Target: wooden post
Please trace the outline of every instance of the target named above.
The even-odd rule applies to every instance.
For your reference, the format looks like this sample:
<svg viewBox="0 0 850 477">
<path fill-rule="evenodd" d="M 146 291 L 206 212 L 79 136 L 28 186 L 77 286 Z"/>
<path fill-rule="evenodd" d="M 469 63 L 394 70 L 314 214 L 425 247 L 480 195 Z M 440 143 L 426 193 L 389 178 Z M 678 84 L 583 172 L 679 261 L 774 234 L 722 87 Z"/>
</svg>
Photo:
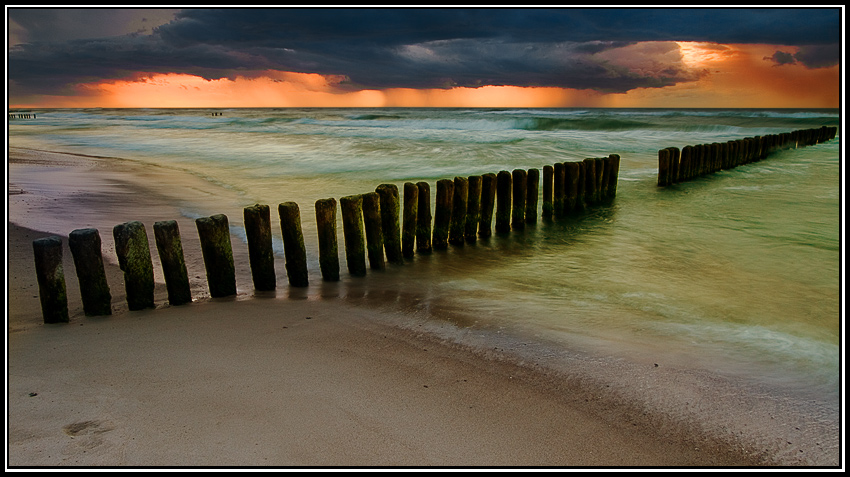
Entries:
<svg viewBox="0 0 850 477">
<path fill-rule="evenodd" d="M 464 245 L 464 239 L 468 199 L 468 179 L 464 177 L 455 177 L 454 181 L 452 211 L 449 230 L 449 243 L 453 245 Z"/>
<path fill-rule="evenodd" d="M 120 269 L 124 272 L 125 287 L 129 309 L 134 311 L 154 307 L 154 277 L 149 244 L 143 223 L 136 221 L 116 225 L 113 229 L 115 247 Z"/>
<path fill-rule="evenodd" d="M 588 205 L 592 205 L 595 203 L 596 191 L 596 164 L 595 160 L 591 158 L 586 158 L 583 162 L 585 166 L 585 191 L 584 200 Z"/>
<path fill-rule="evenodd" d="M 587 173 L 585 161 L 577 161 L 578 167 L 577 183 L 575 207 L 574 210 L 577 212 L 581 212 L 585 210 L 586 206 L 585 200 L 586 186 L 586 175 Z"/>
<path fill-rule="evenodd" d="M 490 173 L 485 173 L 482 177 L 480 214 L 478 231 L 479 237 L 484 238 L 490 237 L 492 233 L 492 223 L 496 198 L 497 182 L 497 178 L 496 174 Z"/>
<path fill-rule="evenodd" d="M 418 209 L 418 196 L 419 190 L 417 185 L 413 183 L 408 182 L 403 185 L 404 196 L 403 215 L 401 241 L 402 253 L 403 257 L 409 259 L 413 258 L 415 245 Z"/>
<path fill-rule="evenodd" d="M 525 221 L 525 206 L 527 191 L 527 171 L 520 169 L 515 169 L 512 173 L 512 179 L 513 195 L 511 228 L 515 230 L 520 230 L 524 229 Z"/>
<path fill-rule="evenodd" d="M 680 166 L 680 182 L 685 181 L 691 180 L 693 176 L 693 147 L 690 145 L 688 145 L 683 147 L 681 151 Z"/>
<path fill-rule="evenodd" d="M 669 168 L 670 166 L 669 151 L 667 148 L 658 150 L 658 158 L 657 181 L 657 187 L 666 187 L 669 183 Z"/>
<path fill-rule="evenodd" d="M 553 165 L 553 204 L 555 217 L 561 217 L 568 208 L 565 203 L 565 190 L 568 180 L 566 173 L 566 164 L 560 162 Z"/>
<path fill-rule="evenodd" d="M 679 149 L 675 147 L 669 147 L 670 153 L 670 167 L 669 184 L 679 183 L 679 174 L 680 166 L 681 154 Z"/>
<path fill-rule="evenodd" d="M 554 194 L 553 190 L 554 184 L 554 168 L 550 165 L 544 165 L 543 170 L 543 183 L 542 188 L 543 192 L 542 211 L 542 219 L 549 219 L 553 217 L 554 211 L 554 203 L 553 205 Z"/>
<path fill-rule="evenodd" d="M 511 220 L 512 182 L 512 176 L 510 172 L 502 170 L 497 174 L 497 193 L 496 210 L 495 231 L 498 233 L 506 233 L 510 232 L 511 228 L 510 224 Z"/>
<path fill-rule="evenodd" d="M 270 206 L 261 204 L 257 204 L 243 208 L 245 230 L 249 253 L 249 261 L 255 290 L 270 291 L 276 289 L 276 277 L 274 265 L 274 255 L 272 241 L 270 214 Z"/>
<path fill-rule="evenodd" d="M 445 250 L 448 246 L 449 231 L 451 223 L 453 204 L 454 182 L 448 179 L 442 179 L 437 181 L 434 223 L 432 241 L 433 250 Z"/>
<path fill-rule="evenodd" d="M 332 198 L 320 199 L 315 202 L 315 209 L 318 234 L 320 270 L 324 281 L 339 281 L 340 277 L 339 270 L 339 263 L 336 226 L 336 200 Z"/>
<path fill-rule="evenodd" d="M 609 158 L 611 161 L 611 174 L 609 178 L 608 185 L 608 194 L 609 198 L 613 198 L 616 196 L 616 192 L 618 183 L 619 168 L 620 162 L 620 156 L 616 154 L 610 154 Z"/>
<path fill-rule="evenodd" d="M 386 265 L 384 254 L 383 236 L 381 214 L 380 197 L 377 192 L 370 192 L 362 195 L 363 201 L 363 216 L 366 239 L 366 244 L 367 252 L 370 268 L 374 270 L 381 270 L 385 269 Z"/>
<path fill-rule="evenodd" d="M 527 190 L 525 212 L 525 219 L 526 223 L 531 224 L 536 223 L 538 214 L 537 209 L 539 198 L 539 191 L 540 173 L 538 169 L 532 168 L 527 171 Z"/>
<path fill-rule="evenodd" d="M 76 271 L 80 286 L 84 312 L 88 316 L 111 315 L 111 295 L 109 286 L 106 279 L 101 249 L 101 240 L 98 230 L 93 228 L 73 230 L 69 235 L 69 247 L 72 253 Z"/>
<path fill-rule="evenodd" d="M 418 189 L 418 200 L 416 231 L 416 250 L 420 253 L 430 253 L 432 250 L 431 237 L 431 227 L 432 217 L 430 201 L 430 185 L 426 182 L 418 182 L 416 185 Z"/>
<path fill-rule="evenodd" d="M 577 203 L 579 190 L 580 170 L 580 162 L 568 162 L 564 164 L 564 172 L 563 170 L 564 180 L 563 193 L 564 197 L 562 200 L 563 206 L 563 210 L 562 214 L 571 214 L 577 211 Z"/>
<path fill-rule="evenodd" d="M 400 264 L 404 263 L 401 247 L 399 217 L 399 198 L 398 187 L 393 184 L 381 184 L 375 189 L 380 197 L 380 208 L 382 220 L 382 232 L 386 259 L 389 263 Z"/>
<path fill-rule="evenodd" d="M 602 190 L 603 184 L 605 180 L 604 173 L 604 160 L 601 158 L 594 158 L 596 176 L 595 177 L 595 183 L 594 202 L 597 203 L 601 202 L 602 198 Z"/>
<path fill-rule="evenodd" d="M 476 243 L 480 219 L 480 208 L 483 176 L 469 176 L 467 179 L 468 186 L 467 205 L 465 225 L 465 238 L 468 243 Z"/>
<path fill-rule="evenodd" d="M 236 294 L 235 269 L 232 252 L 228 219 L 223 213 L 211 216 L 199 218 L 195 221 L 199 234 L 203 258 L 205 265 L 210 294 L 213 298 L 230 296 Z"/>
<path fill-rule="evenodd" d="M 281 202 L 278 207 L 281 225 L 282 238 L 284 246 L 285 262 L 285 266 L 289 283 L 291 287 L 307 287 L 309 283 L 308 276 L 306 253 L 301 225 L 300 210 L 296 202 Z"/>
<path fill-rule="evenodd" d="M 62 260 L 62 243 L 60 237 L 52 236 L 33 240 L 36 276 L 39 289 L 39 296 L 42 309 L 43 320 L 45 324 L 60 323 L 69 323 L 69 316 L 67 302 L 67 295 Z"/>
<path fill-rule="evenodd" d="M 191 292 L 178 225 L 176 220 L 156 221 L 153 226 L 156 244 L 166 283 L 169 304 L 175 306 L 192 302 Z"/>
<path fill-rule="evenodd" d="M 359 277 L 366 276 L 366 263 L 365 234 L 362 210 L 363 197 L 359 195 L 353 195 L 340 198 L 340 206 L 342 217 L 343 231 L 345 241 L 346 261 L 350 276 Z"/>
</svg>

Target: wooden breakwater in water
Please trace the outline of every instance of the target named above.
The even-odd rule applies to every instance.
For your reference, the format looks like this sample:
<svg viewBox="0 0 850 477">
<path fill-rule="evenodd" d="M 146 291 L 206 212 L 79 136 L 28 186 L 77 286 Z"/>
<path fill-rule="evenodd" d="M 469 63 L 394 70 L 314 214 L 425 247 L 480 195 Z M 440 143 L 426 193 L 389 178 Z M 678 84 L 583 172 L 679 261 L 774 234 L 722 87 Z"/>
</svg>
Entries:
<svg viewBox="0 0 850 477">
<path fill-rule="evenodd" d="M 723 170 L 728 170 L 744 164 L 760 161 L 777 151 L 814 145 L 835 138 L 837 131 L 837 127 L 824 126 L 820 128 L 796 130 L 786 133 L 751 137 L 720 143 L 704 144 L 680 148 L 670 147 L 658 150 L 658 187 L 664 187 L 677 183 L 687 181 Z"/>
<path fill-rule="evenodd" d="M 620 157 L 612 153 L 607 157 L 546 165 L 541 169 L 520 169 L 438 180 L 435 185 L 435 211 L 431 210 L 431 186 L 426 182 L 404 183 L 401 193 L 395 184 L 379 184 L 374 191 L 344 197 L 320 199 L 315 204 L 320 273 L 323 281 L 332 282 L 341 280 L 337 226 L 337 209 L 341 214 L 346 265 L 351 278 L 362 277 L 370 270 L 383 270 L 388 264 L 405 265 L 417 254 L 438 253 L 452 247 L 470 246 L 495 234 L 519 233 L 539 220 L 550 221 L 583 213 L 591 207 L 608 204 L 616 195 Z M 139 310 L 155 307 L 153 269 L 150 246 L 144 224 L 133 221 L 114 226 L 113 233 L 119 266 L 123 272 L 128 309 Z M 78 229 L 70 233 L 69 242 L 83 298 L 85 316 L 111 315 L 111 295 L 105 275 L 99 232 L 95 229 Z M 217 214 L 195 219 L 210 295 L 213 299 L 237 294 L 235 267 L 227 215 Z M 62 266 L 62 238 L 54 236 L 33 241 L 33 247 L 44 323 L 63 323 L 69 321 L 67 294 Z M 275 256 L 271 249 L 272 226 L 269 205 L 256 204 L 243 209 L 245 232 L 254 290 L 267 291 L 276 289 Z M 192 303 L 180 232 L 175 220 L 165 220 L 154 223 L 153 229 L 170 305 Z M 284 265 L 290 287 L 309 287 L 308 264 L 298 204 L 284 201 L 277 206 L 284 249 Z"/>
</svg>

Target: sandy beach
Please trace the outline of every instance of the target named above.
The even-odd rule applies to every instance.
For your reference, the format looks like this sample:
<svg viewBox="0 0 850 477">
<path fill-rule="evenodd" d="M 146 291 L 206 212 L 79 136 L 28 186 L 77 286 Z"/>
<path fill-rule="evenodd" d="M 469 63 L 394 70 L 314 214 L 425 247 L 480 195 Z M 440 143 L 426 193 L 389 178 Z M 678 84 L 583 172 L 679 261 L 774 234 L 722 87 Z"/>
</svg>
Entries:
<svg viewBox="0 0 850 477">
<path fill-rule="evenodd" d="M 493 338 L 405 310 L 403 295 L 340 284 L 305 293 L 290 289 L 280 277 L 276 293 L 253 293 L 246 251 L 233 242 L 240 294 L 232 298 L 210 299 L 197 257 L 189 269 L 195 303 L 169 307 L 154 247 L 157 309 L 128 312 L 111 238 L 112 225 L 138 219 L 149 228 L 155 220 L 178 219 L 187 256 L 200 257 L 193 221 L 180 215 L 179 197 L 167 187 L 171 172 L 147 169 L 131 162 L 12 148 L 9 156 L 7 243 L 7 467 L 12 470 L 36 467 L 208 467 L 582 467 L 837 467 L 842 460 L 837 415 L 809 415 L 790 401 L 769 399 L 756 388 L 741 392 L 734 382 L 686 370 L 563 352 L 553 353 L 514 341 L 492 348 Z M 66 235 L 75 228 L 99 228 L 114 311 L 109 317 L 85 317 Z M 51 235 L 63 236 L 65 275 L 71 319 L 69 324 L 43 325 L 33 262 L 32 240 Z M 180 189 L 179 194 L 218 195 L 198 178 L 196 185 Z M 234 203 L 233 215 L 242 211 L 223 191 L 216 200 Z"/>
</svg>

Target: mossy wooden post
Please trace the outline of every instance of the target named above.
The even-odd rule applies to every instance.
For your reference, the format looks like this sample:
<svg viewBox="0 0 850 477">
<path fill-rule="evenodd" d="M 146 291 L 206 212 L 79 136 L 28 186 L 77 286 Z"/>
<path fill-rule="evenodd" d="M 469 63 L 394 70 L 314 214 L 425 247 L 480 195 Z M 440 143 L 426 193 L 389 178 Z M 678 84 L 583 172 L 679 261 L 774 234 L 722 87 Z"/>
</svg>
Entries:
<svg viewBox="0 0 850 477">
<path fill-rule="evenodd" d="M 544 165 L 543 170 L 543 176 L 542 193 L 543 197 L 542 202 L 542 219 L 549 219 L 553 217 L 554 211 L 553 199 L 554 197 L 553 191 L 554 183 L 554 167 L 550 165 Z"/>
<path fill-rule="evenodd" d="M 67 294 L 62 259 L 63 254 L 61 238 L 54 236 L 34 240 L 33 245 L 36 275 L 39 291 L 39 296 L 42 309 L 43 320 L 45 324 L 60 323 L 69 323 L 69 317 L 67 301 Z"/>
<path fill-rule="evenodd" d="M 345 242 L 346 260 L 348 270 L 350 275 L 356 277 L 366 276 L 366 269 L 365 231 L 362 216 L 362 208 L 363 198 L 359 195 L 353 195 L 340 198 L 340 207 L 342 216 L 343 232 Z"/>
<path fill-rule="evenodd" d="M 511 228 L 515 230 L 520 230 L 524 229 L 525 223 L 525 207 L 527 192 L 527 171 L 520 169 L 516 169 L 512 171 L 513 202 L 512 200 Z"/>
<path fill-rule="evenodd" d="M 562 217 L 564 213 L 568 208 L 565 202 L 565 198 L 566 186 L 568 182 L 568 178 L 566 174 L 566 163 L 555 163 L 553 167 L 553 204 L 555 217 Z"/>
<path fill-rule="evenodd" d="M 452 217 L 454 186 L 454 181 L 447 179 L 442 179 L 437 181 L 437 186 L 435 207 L 434 224 L 432 238 L 432 245 L 434 250 L 445 250 L 448 246 L 449 231 Z"/>
<path fill-rule="evenodd" d="M 480 238 L 486 238 L 492 236 L 492 223 L 496 201 L 497 177 L 495 173 L 487 173 L 482 176 L 480 211 L 478 233 Z"/>
<path fill-rule="evenodd" d="M 566 162 L 564 165 L 564 189 L 562 202 L 563 204 L 563 214 L 571 214 L 576 211 L 579 188 L 580 170 L 580 164 L 577 162 Z"/>
<path fill-rule="evenodd" d="M 380 198 L 380 208 L 382 220 L 382 230 L 385 253 L 387 262 L 397 264 L 403 264 L 404 262 L 401 250 L 399 211 L 399 196 L 398 187 L 393 184 L 381 184 L 375 189 Z"/>
<path fill-rule="evenodd" d="M 84 313 L 89 316 L 111 315 L 111 293 L 106 278 L 102 256 L 101 241 L 98 230 L 93 228 L 73 230 L 69 235 L 69 246 L 71 250 L 80 287 Z"/>
<path fill-rule="evenodd" d="M 454 181 L 452 205 L 452 214 L 449 229 L 449 243 L 453 245 L 463 245 L 468 201 L 468 179 L 464 177 L 455 177 Z"/>
<path fill-rule="evenodd" d="M 383 236 L 381 214 L 380 197 L 377 192 L 370 192 L 362 195 L 363 201 L 363 216 L 366 239 L 366 246 L 370 269 L 381 270 L 385 269 L 386 265 L 384 254 Z"/>
<path fill-rule="evenodd" d="M 404 198 L 402 221 L 401 248 L 403 257 L 407 259 L 412 259 L 414 255 L 416 235 L 418 208 L 418 196 L 419 190 L 416 184 L 408 182 L 403 184 Z"/>
<path fill-rule="evenodd" d="M 278 208 L 280 219 L 283 245 L 284 243 L 285 266 L 289 283 L 293 287 L 305 287 L 309 285 L 306 252 L 301 225 L 300 210 L 298 204 L 294 202 L 285 202 L 279 204 Z"/>
<path fill-rule="evenodd" d="M 511 209 L 512 205 L 512 174 L 508 171 L 500 171 L 497 176 L 497 195 L 496 208 L 495 231 L 498 233 L 506 233 L 510 232 L 511 228 L 510 224 L 512 215 Z"/>
<path fill-rule="evenodd" d="M 607 192 L 609 199 L 613 199 L 616 195 L 617 188 L 618 184 L 619 168 L 620 164 L 620 156 L 617 154 L 610 154 L 609 157 L 611 165 L 611 169 L 609 178 L 608 183 L 608 192 Z"/>
<path fill-rule="evenodd" d="M 430 185 L 425 181 L 416 183 L 418 190 L 418 196 L 417 200 L 418 204 L 417 211 L 416 234 L 416 250 L 420 253 L 430 253 L 432 250 L 431 236 L 432 230 L 432 218 L 430 199 Z"/>
<path fill-rule="evenodd" d="M 243 208 L 243 213 L 246 236 L 249 253 L 249 260 L 254 287 L 258 291 L 270 291 L 276 289 L 276 275 L 274 265 L 274 255 L 272 241 L 270 213 L 270 206 L 262 204 L 257 204 Z"/>
<path fill-rule="evenodd" d="M 540 173 L 538 169 L 532 168 L 527 171 L 527 188 L 525 208 L 525 220 L 527 224 L 532 224 L 537 222 L 538 215 L 537 211 L 539 198 L 539 191 Z"/>
<path fill-rule="evenodd" d="M 225 297 L 237 294 L 235 275 L 235 270 L 230 235 L 228 218 L 223 214 L 217 214 L 212 216 L 199 218 L 195 221 L 199 234 L 202 252 L 210 294 L 214 298 Z"/>
<path fill-rule="evenodd" d="M 192 302 L 191 292 L 178 224 L 175 220 L 156 221 L 153 226 L 156 244 L 166 284 L 169 305 L 176 306 Z"/>
<path fill-rule="evenodd" d="M 468 186 L 467 205 L 465 227 L 465 240 L 470 243 L 475 243 L 477 239 L 480 219 L 480 211 L 482 184 L 482 176 L 470 176 L 467 178 Z"/>
<path fill-rule="evenodd" d="M 148 238 L 143 223 L 136 221 L 133 221 L 117 225 L 113 228 L 115 247 L 120 269 L 124 272 L 125 287 L 129 309 L 134 311 L 154 307 L 154 278 Z"/>
<path fill-rule="evenodd" d="M 320 270 L 324 281 L 339 281 L 340 278 L 336 223 L 336 200 L 332 198 L 320 199 L 316 201 L 315 208 L 318 236 Z"/>
<path fill-rule="evenodd" d="M 592 205 L 595 203 L 596 191 L 596 160 L 589 158 L 583 161 L 585 168 L 585 192 L 584 197 L 585 201 L 588 205 Z"/>
</svg>

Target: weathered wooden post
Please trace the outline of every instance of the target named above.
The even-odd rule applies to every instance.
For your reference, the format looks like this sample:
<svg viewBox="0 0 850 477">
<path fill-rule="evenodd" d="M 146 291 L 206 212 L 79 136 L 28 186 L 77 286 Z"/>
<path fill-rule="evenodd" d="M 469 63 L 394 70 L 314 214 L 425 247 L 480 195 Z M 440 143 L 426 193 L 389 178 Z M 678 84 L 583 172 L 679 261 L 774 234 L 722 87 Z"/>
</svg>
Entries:
<svg viewBox="0 0 850 477">
<path fill-rule="evenodd" d="M 342 217 L 343 231 L 345 241 L 346 261 L 350 276 L 358 277 L 366 276 L 366 259 L 364 223 L 362 217 L 362 208 L 363 198 L 359 195 L 353 195 L 340 198 L 340 206 Z"/>
<path fill-rule="evenodd" d="M 116 225 L 113 229 L 115 247 L 120 269 L 124 272 L 124 277 L 128 306 L 130 310 L 138 310 L 154 307 L 154 277 L 149 244 L 143 223 L 136 221 Z"/>
<path fill-rule="evenodd" d="M 563 174 L 564 178 L 563 195 L 562 204 L 563 202 L 563 210 L 562 214 L 571 214 L 577 211 L 577 203 L 579 190 L 580 170 L 580 163 L 576 162 L 568 162 L 563 164 Z"/>
<path fill-rule="evenodd" d="M 339 270 L 339 263 L 336 226 L 336 200 L 332 198 L 316 200 L 315 209 L 317 225 L 319 250 L 319 260 L 321 273 L 324 281 L 339 281 L 340 277 Z"/>
<path fill-rule="evenodd" d="M 553 190 L 554 184 L 554 168 L 550 165 L 543 165 L 543 183 L 542 188 L 543 192 L 542 209 L 542 219 L 549 219 L 553 217 L 554 211 L 554 203 L 553 205 L 554 194 Z"/>
<path fill-rule="evenodd" d="M 69 322 L 66 287 L 62 261 L 62 243 L 60 237 L 53 236 L 33 240 L 36 276 L 39 289 L 39 294 L 42 310 L 44 324 L 61 323 Z"/>
<path fill-rule="evenodd" d="M 409 259 L 413 258 L 415 245 L 418 209 L 418 196 L 419 190 L 416 184 L 408 182 L 403 184 L 404 198 L 401 243 L 402 257 Z"/>
<path fill-rule="evenodd" d="M 306 252 L 301 225 L 300 210 L 296 202 L 285 202 L 279 204 L 278 210 L 281 224 L 282 239 L 284 246 L 285 266 L 290 287 L 307 287 L 309 283 L 308 274 Z"/>
<path fill-rule="evenodd" d="M 112 313 L 111 306 L 111 295 L 109 286 L 106 279 L 101 249 L 101 240 L 98 230 L 93 228 L 73 230 L 69 235 L 69 247 L 72 253 L 76 271 L 80 286 L 84 312 L 88 316 L 110 315 Z"/>
<path fill-rule="evenodd" d="M 555 217 L 561 217 L 567 209 L 565 202 L 565 188 L 568 182 L 568 180 L 565 163 L 560 162 L 553 165 L 553 204 Z"/>
<path fill-rule="evenodd" d="M 588 205 L 592 205 L 595 203 L 596 191 L 596 161 L 592 158 L 583 159 L 585 166 L 585 191 L 584 200 Z"/>
<path fill-rule="evenodd" d="M 609 198 L 613 198 L 616 196 L 616 192 L 618 183 L 619 168 L 620 162 L 620 156 L 617 154 L 610 154 L 609 158 L 611 162 L 611 174 L 609 178 L 608 185 L 608 194 Z"/>
<path fill-rule="evenodd" d="M 605 180 L 604 173 L 604 159 L 600 158 L 594 158 L 596 175 L 595 178 L 595 185 L 594 202 L 599 203 L 602 199 L 602 190 L 603 184 Z"/>
<path fill-rule="evenodd" d="M 442 179 L 437 181 L 437 185 L 432 243 L 433 249 L 438 250 L 445 250 L 448 246 L 449 231 L 451 223 L 453 205 L 454 185 L 454 181 L 447 179 Z"/>
<path fill-rule="evenodd" d="M 585 161 L 577 161 L 578 167 L 576 198 L 574 210 L 577 212 L 583 212 L 586 208 L 585 198 L 586 190 L 586 175 L 587 173 Z"/>
<path fill-rule="evenodd" d="M 497 180 L 496 174 L 492 173 L 485 173 L 482 177 L 480 214 L 478 231 L 479 237 L 484 238 L 490 237 L 492 233 L 492 222 L 496 200 Z"/>
<path fill-rule="evenodd" d="M 367 252 L 370 268 L 374 270 L 383 270 L 386 266 L 384 255 L 383 235 L 381 214 L 380 197 L 377 192 L 370 192 L 362 195 L 363 201 L 363 216 L 366 239 L 366 244 Z"/>
<path fill-rule="evenodd" d="M 157 221 L 153 226 L 156 244 L 166 284 L 169 304 L 175 306 L 192 302 L 191 291 L 178 225 L 175 220 Z"/>
<path fill-rule="evenodd" d="M 382 220 L 382 230 L 386 259 L 389 263 L 400 264 L 404 263 L 403 256 L 401 250 L 399 211 L 399 198 L 398 187 L 393 184 L 381 184 L 375 189 L 380 197 L 380 208 Z"/>
<path fill-rule="evenodd" d="M 511 228 L 515 230 L 520 230 L 524 229 L 525 223 L 525 205 L 527 193 L 527 171 L 520 169 L 516 169 L 512 171 L 512 179 L 513 195 Z"/>
<path fill-rule="evenodd" d="M 480 208 L 483 176 L 471 176 L 467 177 L 468 189 L 465 228 L 465 238 L 468 243 L 476 243 L 480 219 Z"/>
<path fill-rule="evenodd" d="M 418 203 L 416 229 L 416 250 L 420 253 L 430 253 L 432 250 L 431 237 L 432 228 L 431 230 L 432 217 L 430 201 L 430 185 L 425 181 L 416 183 L 418 190 Z"/>
<path fill-rule="evenodd" d="M 249 253 L 249 261 L 255 290 L 270 291 L 276 289 L 276 277 L 274 265 L 274 254 L 272 242 L 270 215 L 270 206 L 262 204 L 257 204 L 244 208 L 243 213 L 246 236 Z"/>
<path fill-rule="evenodd" d="M 687 145 L 682 148 L 680 159 L 680 182 L 691 180 L 693 177 L 694 166 L 693 168 L 693 146 Z"/>
<path fill-rule="evenodd" d="M 657 181 L 657 187 L 664 187 L 668 185 L 670 161 L 669 156 L 669 151 L 667 148 L 658 150 L 658 158 Z"/>
<path fill-rule="evenodd" d="M 679 174 L 681 154 L 679 149 L 675 147 L 669 147 L 670 153 L 670 176 L 669 180 L 670 184 L 679 183 Z"/>
<path fill-rule="evenodd" d="M 231 296 L 237 293 L 235 277 L 235 268 L 233 259 L 228 220 L 225 214 L 219 214 L 208 217 L 202 217 L 195 220 L 199 234 L 210 294 L 213 298 Z"/>
<path fill-rule="evenodd" d="M 455 177 L 454 181 L 452 205 L 452 213 L 449 230 L 449 243 L 453 245 L 464 245 L 464 239 L 468 199 L 468 179 L 464 177 Z"/>
<path fill-rule="evenodd" d="M 525 209 L 525 220 L 527 224 L 531 224 L 536 223 L 538 214 L 537 209 L 539 198 L 539 191 L 540 173 L 538 169 L 532 168 L 527 171 L 527 191 Z"/>
<path fill-rule="evenodd" d="M 498 173 L 497 178 L 497 197 L 496 208 L 495 231 L 498 233 L 505 233 L 510 232 L 511 228 L 510 224 L 512 215 L 511 209 L 512 197 L 512 173 L 503 170 Z"/>
</svg>

